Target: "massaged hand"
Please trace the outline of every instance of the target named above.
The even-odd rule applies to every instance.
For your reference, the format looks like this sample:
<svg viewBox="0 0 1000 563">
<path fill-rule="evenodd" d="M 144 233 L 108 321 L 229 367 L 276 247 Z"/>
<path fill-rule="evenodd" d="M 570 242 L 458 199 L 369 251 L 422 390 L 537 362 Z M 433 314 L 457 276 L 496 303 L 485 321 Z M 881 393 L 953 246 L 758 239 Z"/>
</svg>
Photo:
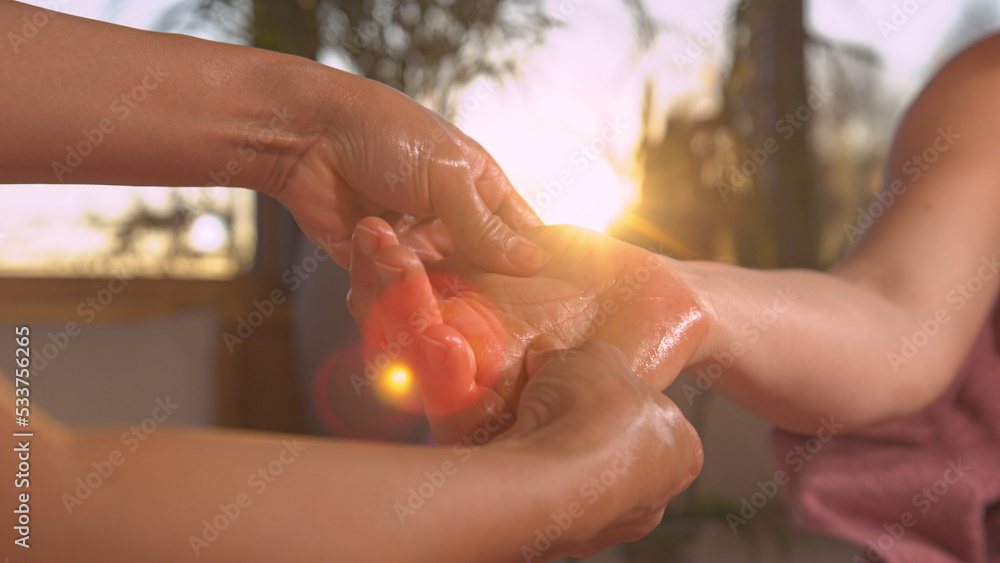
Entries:
<svg viewBox="0 0 1000 563">
<path fill-rule="evenodd" d="M 657 255 L 591 231 L 567 226 L 533 228 L 524 234 L 554 256 L 534 277 L 522 278 L 487 272 L 460 255 L 428 265 L 429 273 L 412 251 L 398 244 L 391 228 L 379 218 L 367 218 L 358 223 L 353 242 L 351 307 L 368 342 L 395 350 L 410 366 L 421 366 L 422 357 L 439 355 L 451 346 L 467 349 L 468 378 L 452 381 L 439 376 L 433 368 L 417 367 L 417 379 L 434 436 L 440 441 L 454 441 L 515 403 L 526 381 L 523 359 L 527 344 L 541 333 L 550 334 L 569 347 L 589 338 L 603 339 L 622 349 L 638 376 L 659 390 L 672 381 L 702 337 L 704 321 L 699 303 Z"/>
<path fill-rule="evenodd" d="M 544 252 L 514 231 L 540 224 L 535 214 L 518 194 L 490 154 L 451 123 L 401 93 L 378 83 L 334 70 L 336 80 L 328 86 L 333 103 L 320 103 L 317 112 L 293 127 L 305 130 L 314 143 L 300 158 L 275 196 L 289 209 L 306 235 L 326 249 L 341 266 L 348 267 L 350 255 L 349 239 L 357 221 L 368 215 L 380 215 L 392 224 L 403 243 L 415 250 L 423 260 L 434 260 L 462 249 L 477 265 L 512 275 L 531 275 L 547 259 Z"/>
<path fill-rule="evenodd" d="M 525 443 L 543 459 L 547 468 L 559 467 L 559 482 L 569 485 L 570 497 L 559 498 L 547 524 L 560 525 L 564 530 L 556 551 L 582 557 L 619 542 L 636 540 L 648 534 L 660 521 L 666 504 L 691 484 L 703 465 L 701 440 L 673 402 L 636 377 L 625 356 L 614 346 L 599 340 L 589 340 L 573 350 L 565 350 L 552 335 L 544 335 L 530 343 L 524 364 L 528 381 L 516 406 L 517 422 L 493 442 L 501 448 L 505 442 Z M 534 543 L 521 547 L 526 560 L 548 560 L 551 553 L 545 550 L 546 542 L 537 532 Z M 466 366 L 455 353 L 458 361 L 437 367 L 454 379 Z"/>
</svg>

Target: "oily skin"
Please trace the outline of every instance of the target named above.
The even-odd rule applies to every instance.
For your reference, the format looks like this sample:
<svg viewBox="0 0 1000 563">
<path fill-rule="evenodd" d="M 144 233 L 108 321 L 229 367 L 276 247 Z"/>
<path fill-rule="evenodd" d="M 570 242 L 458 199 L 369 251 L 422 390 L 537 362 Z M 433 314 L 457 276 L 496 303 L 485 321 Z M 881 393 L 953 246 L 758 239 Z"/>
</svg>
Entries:
<svg viewBox="0 0 1000 563">
<path fill-rule="evenodd" d="M 110 453 L 123 448 L 121 428 L 69 428 L 47 418 L 32 404 L 32 549 L 24 555 L 34 561 L 180 561 L 196 555 L 192 542 L 223 510 L 234 515 L 219 536 L 196 553 L 204 561 L 511 561 L 551 522 L 550 515 L 578 501 L 580 486 L 630 457 L 643 459 L 618 475 L 613 494 L 602 494 L 538 560 L 543 561 L 644 535 L 657 523 L 666 503 L 694 478 L 701 466 L 701 443 L 673 404 L 637 379 L 619 351 L 607 343 L 589 342 L 572 351 L 545 349 L 558 360 L 527 365 L 515 410 L 521 415 L 504 437 L 478 448 L 405 526 L 394 509 L 429 473 L 458 462 L 453 449 L 365 443 L 227 430 L 164 426 L 126 458 Z M 483 149 L 414 101 L 373 82 L 299 58 L 177 35 L 141 31 L 0 1 L 0 28 L 6 40 L 35 18 L 46 18 L 43 28 L 26 43 L 0 50 L 0 144 L 6 152 L 0 182 L 34 184 L 61 181 L 89 184 L 246 187 L 279 198 L 313 241 L 346 267 L 355 223 L 369 214 L 380 214 L 424 260 L 438 260 L 459 252 L 481 267 L 511 275 L 530 275 L 541 267 L 547 254 L 513 232 L 539 223 Z M 438 395 L 447 399 L 448 382 L 474 382 L 477 375 L 471 349 L 453 328 L 440 323 L 427 329 L 452 342 L 420 367 L 444 384 Z M 12 391 L 0 375 L 0 426 L 10 437 L 16 431 Z M 260 493 L 247 480 L 278 458 L 287 468 Z M 113 459 L 123 461 L 84 498 L 67 506 L 67 497 L 83 490 L 77 480 L 108 471 Z M 3 506 L 16 507 L 25 491 L 9 479 L 0 491 Z M 387 182 L 385 170 L 397 172 L 401 179 Z M 113 105 L 127 93 L 129 105 Z"/>
<path fill-rule="evenodd" d="M 414 343 L 402 349 L 402 360 L 416 367 L 423 349 L 458 345 L 471 350 L 468 362 L 476 367 L 474 380 L 444 385 L 431 371 L 416 374 L 436 438 L 447 441 L 465 433 L 488 415 L 515 403 L 526 379 L 522 364 L 527 343 L 542 334 L 549 334 L 570 348 L 589 338 L 603 339 L 622 350 L 639 377 L 657 389 L 667 388 L 705 334 L 702 306 L 665 264 L 663 257 L 585 229 L 567 226 L 541 227 L 523 231 L 524 236 L 549 252 L 553 257 L 534 277 L 522 278 L 487 272 L 460 255 L 424 267 L 414 252 L 399 244 L 389 224 L 372 216 L 361 221 L 355 231 L 351 271 L 352 277 L 351 308 L 366 339 L 376 346 L 402 341 Z"/>
</svg>

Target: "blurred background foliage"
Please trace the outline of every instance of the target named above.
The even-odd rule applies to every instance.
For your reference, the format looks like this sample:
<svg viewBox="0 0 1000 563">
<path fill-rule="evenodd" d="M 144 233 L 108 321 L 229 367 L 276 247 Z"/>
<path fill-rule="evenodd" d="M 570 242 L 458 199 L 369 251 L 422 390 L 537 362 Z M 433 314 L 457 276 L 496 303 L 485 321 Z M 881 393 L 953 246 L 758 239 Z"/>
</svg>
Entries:
<svg viewBox="0 0 1000 563">
<path fill-rule="evenodd" d="M 647 129 L 665 132 L 640 139 L 641 199 L 626 221 L 619 222 L 613 234 L 637 244 L 660 247 L 680 257 L 714 259 L 758 267 L 824 267 L 837 260 L 849 242 L 842 229 L 877 188 L 882 160 L 898 111 L 898 100 L 880 89 L 879 73 L 885 71 L 879 53 L 864 45 L 812 36 L 806 28 L 804 0 L 762 0 L 734 3 L 735 18 L 718 34 L 729 37 L 727 64 L 717 79 L 722 104 L 709 116 L 673 111 L 665 123 Z M 548 31 L 562 24 L 540 0 L 371 0 L 348 2 L 334 0 L 194 0 L 177 5 L 163 14 L 157 26 L 170 30 L 209 24 L 223 27 L 238 41 L 315 59 L 326 49 L 353 71 L 402 91 L 447 116 L 455 118 L 457 93 L 481 76 L 499 80 L 515 76 L 526 52 L 543 42 Z M 652 18 L 643 0 L 621 0 L 633 23 L 633 38 L 640 49 L 650 46 L 658 34 L 684 33 L 669 23 Z M 993 26 L 997 18 L 995 3 L 970 1 L 946 49 Z M 776 124 L 797 111 L 809 117 L 776 135 Z M 817 108 L 809 105 L 819 87 L 829 94 Z"/>
<path fill-rule="evenodd" d="M 322 49 L 331 49 L 354 72 L 400 90 L 445 115 L 454 113 L 454 94 L 478 77 L 487 76 L 503 79 L 516 71 L 517 54 L 542 42 L 545 30 L 559 23 L 536 0 L 414 0 L 401 3 L 395 0 L 371 0 L 356 2 L 325 0 L 254 0 L 250 3 L 240 0 L 197 0 L 176 5 L 162 16 L 159 27 L 166 29 L 182 29 L 194 20 L 209 21 L 224 27 L 233 35 L 255 46 L 318 60 Z"/>
<path fill-rule="evenodd" d="M 634 58 L 626 62 L 650 74 L 641 110 L 610 100 L 603 116 L 587 116 L 596 123 L 613 114 L 642 113 L 632 163 L 609 162 L 621 155 L 599 154 L 605 175 L 588 173 L 567 191 L 594 207 L 619 205 L 601 191 L 638 192 L 638 199 L 607 232 L 622 239 L 684 258 L 712 259 L 754 267 L 829 267 L 853 241 L 847 232 L 879 186 L 882 164 L 895 122 L 917 83 L 902 87 L 885 53 L 893 38 L 883 29 L 883 41 L 857 41 L 839 20 L 819 32 L 809 13 L 834 6 L 866 16 L 865 26 L 873 28 L 876 12 L 890 19 L 906 5 L 925 10 L 917 0 L 890 0 L 867 6 L 852 0 L 812 4 L 801 0 L 746 0 L 718 2 L 729 17 L 705 17 L 702 7 L 637 0 L 173 0 L 150 4 L 151 28 L 219 38 L 324 61 L 394 87 L 453 120 L 461 122 L 460 97 L 479 79 L 502 85 L 519 81 L 523 65 L 557 31 L 578 23 L 582 12 L 628 14 Z M 240 193 L 226 204 L 213 194 L 196 195 L 199 204 L 153 203 L 135 196 L 126 213 L 78 218 L 81 228 L 103 233 L 79 257 L 53 248 L 32 248 L 32 257 L 0 248 L 0 269 L 42 273 L 37 256 L 51 252 L 49 275 L 67 275 L 53 263 L 107 263 L 89 276 L 124 266 L 149 277 L 230 277 L 253 268 L 254 235 L 237 223 L 252 224 L 253 205 Z M 927 68 L 998 26 L 997 0 L 964 0 L 941 9 L 955 11 L 937 27 L 950 26 L 948 33 L 935 35 Z M 623 39 L 609 20 L 607 36 L 591 34 L 574 62 L 579 89 L 609 79 L 607 61 L 590 77 L 586 73 L 602 44 L 620 52 Z M 648 66 L 677 67 L 702 83 L 663 107 L 664 74 Z M 195 248 L 190 241 L 195 222 L 205 214 L 223 225 L 222 243 Z M 542 139 L 567 123 L 549 123 L 550 131 L 526 130 L 519 135 L 554 162 L 561 154 Z M 530 201 L 553 168 L 536 167 L 515 184 Z M 111 21 L 136 12 L 139 2 L 108 0 L 104 14 Z M 587 222 L 580 204 L 562 211 L 559 219 L 601 229 L 601 221 Z M 523 97 L 559 97 L 535 76 Z M 500 160 L 509 171 L 526 156 L 515 151 Z M 513 118 L 504 143 L 519 144 Z M 672 58 L 662 50 L 645 56 L 672 38 Z M 574 143 L 588 138 L 582 126 Z M 12 230 L 27 232 L 30 225 L 20 224 Z"/>
</svg>

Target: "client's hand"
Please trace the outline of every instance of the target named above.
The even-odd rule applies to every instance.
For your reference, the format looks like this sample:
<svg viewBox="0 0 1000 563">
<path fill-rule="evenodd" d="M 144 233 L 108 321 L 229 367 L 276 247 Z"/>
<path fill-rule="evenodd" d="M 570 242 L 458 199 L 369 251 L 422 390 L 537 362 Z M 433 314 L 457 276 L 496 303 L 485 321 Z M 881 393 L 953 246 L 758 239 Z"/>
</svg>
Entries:
<svg viewBox="0 0 1000 563">
<path fill-rule="evenodd" d="M 624 355 L 612 345 L 601 341 L 587 341 L 575 350 L 561 350 L 553 337 L 544 334 L 531 344 L 524 363 L 529 380 L 517 405 L 517 423 L 493 442 L 502 447 L 505 442 L 527 444 L 539 457 L 541 467 L 559 466 L 557 477 L 570 496 L 556 498 L 546 525 L 558 525 L 565 531 L 559 540 L 558 552 L 585 556 L 622 541 L 634 541 L 646 535 L 660 522 L 665 505 L 686 488 L 700 472 L 703 460 L 701 443 L 694 430 L 671 401 L 636 377 Z M 552 533 L 547 529 L 535 534 L 535 543 L 522 547 L 522 554 L 530 561 L 550 559 L 540 535 Z"/>
<path fill-rule="evenodd" d="M 417 379 L 435 438 L 449 442 L 477 427 L 492 412 L 514 404 L 526 381 L 523 360 L 526 345 L 541 332 L 555 335 L 564 345 L 573 346 L 589 338 L 603 339 L 621 348 L 639 377 L 660 390 L 668 386 L 702 338 L 704 319 L 700 304 L 657 255 L 588 230 L 571 227 L 538 227 L 524 232 L 525 236 L 550 252 L 553 257 L 534 277 L 522 278 L 486 272 L 461 255 L 431 265 L 429 274 L 414 254 L 398 244 L 392 229 L 382 220 L 371 217 L 358 223 L 353 242 L 351 306 L 365 337 L 371 344 L 398 349 L 404 361 L 420 367 L 422 356 L 440 355 L 448 347 L 461 346 L 469 350 L 467 357 L 473 375 L 461 381 L 445 380 L 432 368 L 417 369 Z"/>
</svg>

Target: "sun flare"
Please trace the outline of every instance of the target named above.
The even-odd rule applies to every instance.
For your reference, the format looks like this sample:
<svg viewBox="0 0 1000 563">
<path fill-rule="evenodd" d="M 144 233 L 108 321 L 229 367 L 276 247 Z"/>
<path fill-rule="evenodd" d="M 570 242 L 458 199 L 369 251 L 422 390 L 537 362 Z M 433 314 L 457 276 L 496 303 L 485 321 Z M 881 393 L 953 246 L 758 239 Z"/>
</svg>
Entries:
<svg viewBox="0 0 1000 563">
<path fill-rule="evenodd" d="M 380 398 L 388 403 L 397 407 L 403 407 L 408 406 L 415 401 L 415 388 L 412 371 L 407 366 L 400 364 L 392 364 L 379 375 L 375 386 Z"/>
</svg>

